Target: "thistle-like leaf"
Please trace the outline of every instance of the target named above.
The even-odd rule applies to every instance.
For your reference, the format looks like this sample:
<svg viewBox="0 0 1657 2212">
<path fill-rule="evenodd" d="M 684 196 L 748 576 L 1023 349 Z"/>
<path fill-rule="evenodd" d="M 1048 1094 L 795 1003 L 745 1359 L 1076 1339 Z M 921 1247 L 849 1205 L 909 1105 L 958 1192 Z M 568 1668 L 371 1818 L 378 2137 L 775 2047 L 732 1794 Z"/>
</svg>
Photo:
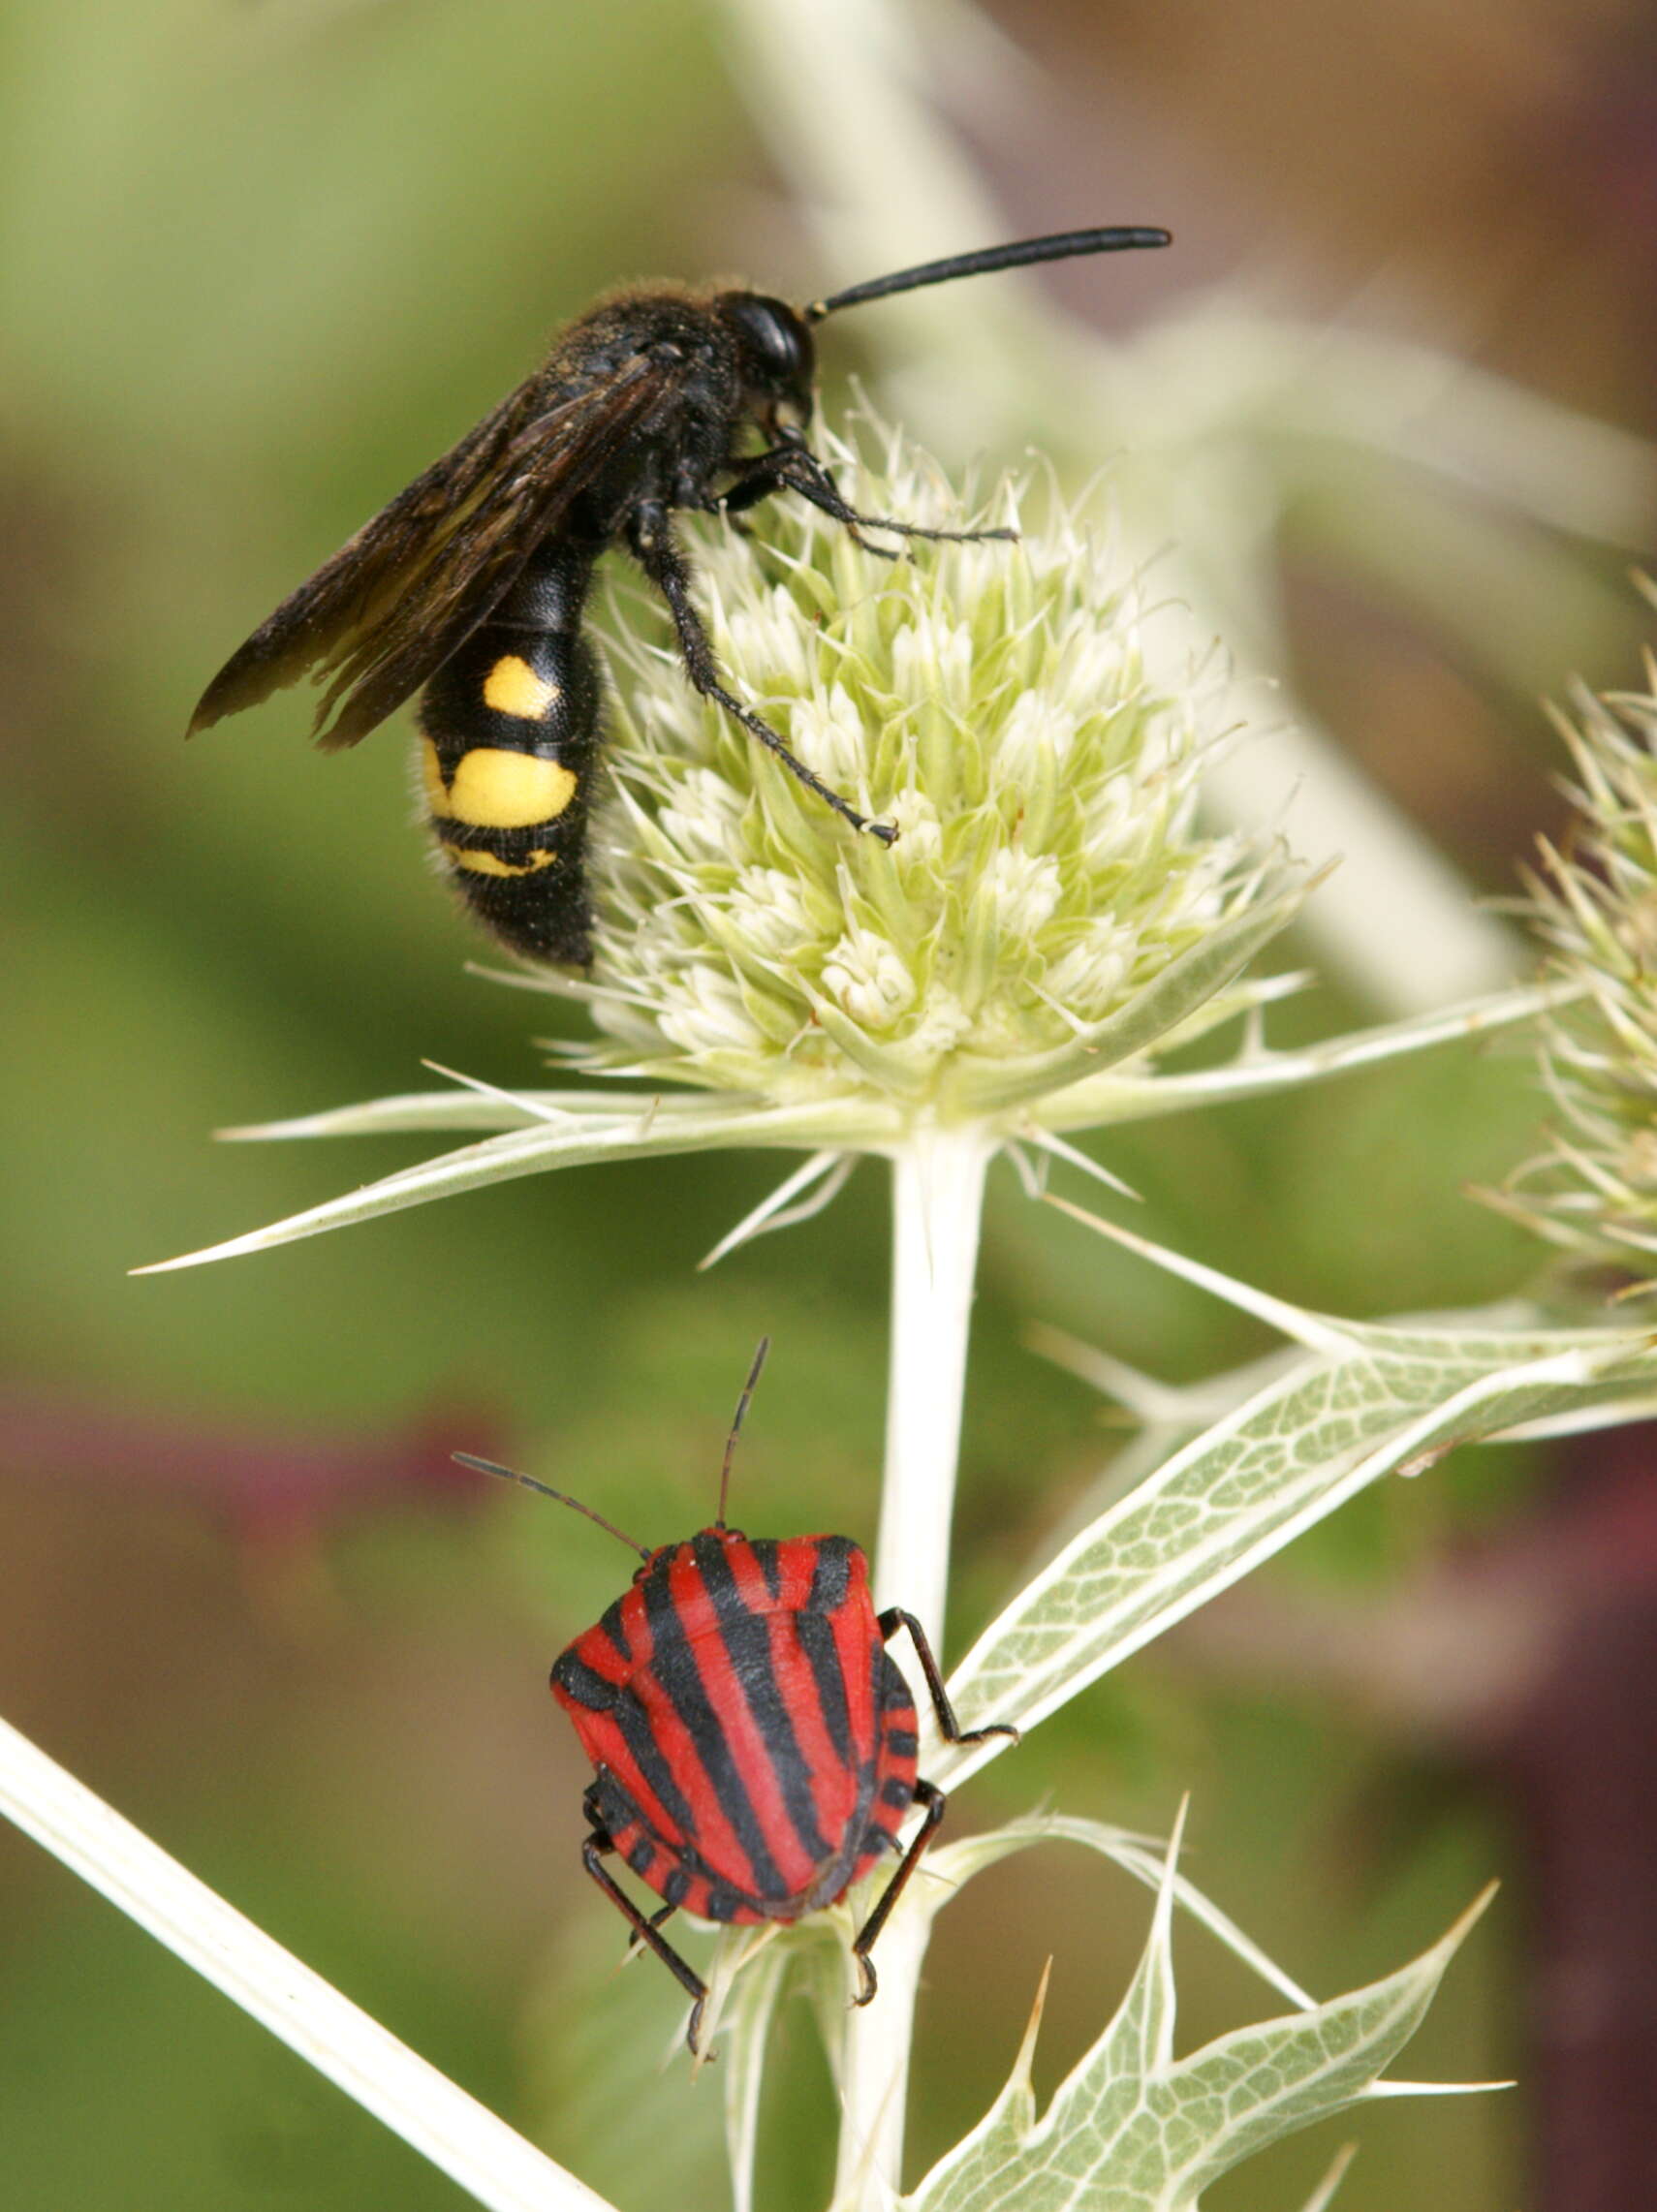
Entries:
<svg viewBox="0 0 1657 2212">
<path fill-rule="evenodd" d="M 1146 1949 L 1115 2017 L 1038 2116 L 1030 2079 L 1033 2035 L 1027 2035 L 1008 2082 L 984 2120 L 902 2200 L 906 2212 L 1196 2212 L 1204 2189 L 1271 2141 L 1361 2102 L 1416 2030 L 1454 1951 L 1484 1905 L 1484 1898 L 1423 1956 L 1377 1983 L 1293 2014 L 1223 2036 L 1181 2061 L 1173 2058 L 1174 1996 L 1172 1956 L 1172 1854 L 1171 1851 Z"/>
<path fill-rule="evenodd" d="M 953 1678 L 952 1692 L 964 1709 L 1009 1717 L 1027 1728 L 1385 1474 L 1427 1466 L 1457 1444 L 1617 1404 L 1657 1382 L 1657 1360 L 1649 1331 L 1379 1325 L 1335 1321 L 1269 1298 L 1091 1217 L 1078 1214 L 1105 1234 L 1264 1316 L 1306 1347 L 1306 1356 L 1206 1428 L 1078 1534 L 984 1634 Z M 928 1767 L 942 1781 L 955 1781 L 996 1754 L 1006 1738 L 938 1750 Z"/>
</svg>

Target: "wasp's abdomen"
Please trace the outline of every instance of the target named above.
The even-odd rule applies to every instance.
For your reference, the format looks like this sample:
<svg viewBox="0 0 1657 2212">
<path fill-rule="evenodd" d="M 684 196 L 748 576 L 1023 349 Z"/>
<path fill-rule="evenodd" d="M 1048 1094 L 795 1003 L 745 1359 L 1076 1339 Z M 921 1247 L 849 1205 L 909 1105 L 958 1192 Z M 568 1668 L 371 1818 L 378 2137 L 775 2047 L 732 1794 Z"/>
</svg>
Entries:
<svg viewBox="0 0 1657 2212">
<path fill-rule="evenodd" d="M 579 546 L 561 546 L 541 554 L 490 620 L 477 629 L 425 688 L 420 709 L 422 777 L 428 823 L 455 888 L 476 916 L 510 946 L 534 959 L 585 965 L 590 959 L 590 915 L 582 863 L 600 723 L 601 688 L 597 665 L 578 626 L 592 556 Z"/>
</svg>

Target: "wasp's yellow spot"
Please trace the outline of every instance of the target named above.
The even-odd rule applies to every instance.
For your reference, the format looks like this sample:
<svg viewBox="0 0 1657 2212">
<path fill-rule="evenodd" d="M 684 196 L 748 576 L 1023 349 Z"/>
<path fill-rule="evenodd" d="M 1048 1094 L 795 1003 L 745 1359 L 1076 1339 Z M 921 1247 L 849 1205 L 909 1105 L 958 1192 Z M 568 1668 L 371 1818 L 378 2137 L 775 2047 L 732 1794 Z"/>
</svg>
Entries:
<svg viewBox="0 0 1657 2212">
<path fill-rule="evenodd" d="M 450 811 L 449 793 L 443 777 L 440 760 L 436 747 L 430 738 L 422 736 L 421 745 L 421 763 L 422 784 L 429 811 L 436 816 L 447 816 Z"/>
<path fill-rule="evenodd" d="M 523 862 L 509 862 L 488 852 L 467 850 L 445 844 L 442 849 L 453 867 L 464 872 L 500 878 L 517 878 L 537 873 L 553 863 L 557 857 L 553 852 L 539 849 L 532 851 Z"/>
<path fill-rule="evenodd" d="M 473 827 L 503 829 L 531 827 L 559 817 L 570 804 L 579 782 L 575 772 L 553 762 L 504 748 L 475 747 L 462 756 L 450 782 L 445 786 L 435 750 L 428 741 L 422 763 L 428 802 L 434 816 L 462 822 Z"/>
<path fill-rule="evenodd" d="M 484 684 L 484 701 L 491 710 L 520 719 L 539 720 L 560 694 L 560 686 L 539 676 L 520 656 L 507 655 L 497 660 L 489 670 Z"/>
</svg>

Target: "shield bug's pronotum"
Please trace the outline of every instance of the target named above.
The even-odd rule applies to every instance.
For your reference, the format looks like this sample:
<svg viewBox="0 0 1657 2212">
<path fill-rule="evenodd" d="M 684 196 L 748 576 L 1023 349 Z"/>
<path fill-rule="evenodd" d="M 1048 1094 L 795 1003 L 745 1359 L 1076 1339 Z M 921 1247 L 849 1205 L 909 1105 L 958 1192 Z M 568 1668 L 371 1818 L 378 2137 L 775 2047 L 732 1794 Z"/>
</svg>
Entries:
<svg viewBox="0 0 1657 2212">
<path fill-rule="evenodd" d="M 550 1684 L 596 1771 L 582 1801 L 590 1830 L 581 1848 L 585 1870 L 693 2000 L 686 2040 L 696 2052 L 707 1986 L 660 1931 L 675 1909 L 720 1923 L 793 1922 L 836 1901 L 892 1854 L 899 1864 L 851 1946 L 860 1973 L 860 2005 L 876 1995 L 871 1949 L 945 1811 L 944 1794 L 919 1775 L 915 1698 L 886 1645 L 907 1628 L 944 1739 L 963 1743 L 1018 1732 L 1005 1723 L 961 1729 L 922 1625 L 902 1608 L 874 1612 L 864 1551 L 843 1535 L 752 1540 L 724 1520 L 733 1449 L 769 1344 L 761 1342 L 726 1444 L 716 1521 L 688 1540 L 652 1548 L 637 1543 L 585 1505 L 524 1475 L 462 1453 L 462 1464 L 513 1480 L 583 1512 L 641 1555 L 629 1589 L 553 1663 Z M 617 1856 L 664 1904 L 648 1916 L 621 1886 L 605 1861 Z M 898 1834 L 913 1806 L 924 1816 L 906 1849 Z"/>
<path fill-rule="evenodd" d="M 674 511 L 739 514 L 776 492 L 793 491 L 858 535 L 868 528 L 911 538 L 1012 535 L 940 531 L 855 512 L 805 441 L 816 374 L 811 326 L 850 306 L 945 281 L 1038 262 L 1169 243 L 1161 229 L 1111 227 L 1046 235 L 897 271 L 798 308 L 750 290 L 659 284 L 622 290 L 567 327 L 543 366 L 369 522 L 270 615 L 220 670 L 195 711 L 192 733 L 314 671 L 328 682 L 316 730 L 325 748 L 353 745 L 419 691 L 426 819 L 453 885 L 477 918 L 521 954 L 555 962 L 589 962 L 591 914 L 582 862 L 600 733 L 601 676 L 582 626 L 596 561 L 610 545 L 624 545 L 667 605 L 688 677 L 849 825 L 891 842 L 893 828 L 864 817 L 795 756 L 775 731 L 724 684 L 691 592 L 691 569 L 671 526 Z"/>
</svg>

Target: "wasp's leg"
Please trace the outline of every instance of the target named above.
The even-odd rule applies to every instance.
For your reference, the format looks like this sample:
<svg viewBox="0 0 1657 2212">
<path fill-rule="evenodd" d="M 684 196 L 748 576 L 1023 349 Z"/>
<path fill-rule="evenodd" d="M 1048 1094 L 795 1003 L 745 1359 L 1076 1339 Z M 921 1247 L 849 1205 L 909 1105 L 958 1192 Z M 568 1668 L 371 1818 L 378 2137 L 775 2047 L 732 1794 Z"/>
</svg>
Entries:
<svg viewBox="0 0 1657 2212">
<path fill-rule="evenodd" d="M 1017 532 L 1010 528 L 954 531 L 906 523 L 895 518 L 866 515 L 855 510 L 842 498 L 823 463 L 802 444 L 784 444 L 738 465 L 737 481 L 721 498 L 719 504 L 727 514 L 740 513 L 777 490 L 794 490 L 846 527 L 860 546 L 882 557 L 894 558 L 887 549 L 871 544 L 860 534 L 868 528 L 936 542 L 1016 541 Z"/>
<path fill-rule="evenodd" d="M 923 1672 L 943 1737 L 950 1743 L 976 1743 L 993 1735 L 1005 1735 L 1017 1742 L 1020 1732 L 1013 1724 L 989 1724 L 968 1731 L 960 1729 L 930 1644 L 921 1625 L 913 1615 L 896 1606 L 879 1615 L 878 1624 L 883 1639 L 889 1640 L 901 1628 L 907 1628 Z"/>
<path fill-rule="evenodd" d="M 780 490 L 796 489 L 821 507 L 825 500 L 797 479 L 794 466 L 797 455 L 804 452 L 835 505 L 825 509 L 844 523 L 854 542 L 863 550 L 879 558 L 895 561 L 901 555 L 865 538 L 858 524 L 870 518 L 856 516 L 834 491 L 832 484 L 807 449 L 783 446 L 740 463 L 737 481 L 710 504 L 733 520 L 733 527 L 741 530 L 744 526 L 735 517 Z"/>
<path fill-rule="evenodd" d="M 717 664 L 690 591 L 691 575 L 688 563 L 672 536 L 667 508 L 657 501 L 637 508 L 627 526 L 629 545 L 650 582 L 662 593 L 673 621 L 680 651 L 694 688 L 717 703 L 782 762 L 796 777 L 855 828 L 892 844 L 898 834 L 893 826 L 865 818 L 792 753 L 779 735 L 721 683 Z"/>
<path fill-rule="evenodd" d="M 925 1807 L 925 1817 L 892 1878 L 851 1947 L 860 1969 L 862 1985 L 855 2001 L 860 2007 L 868 2004 L 876 1994 L 878 1982 L 869 1955 L 920 1858 L 945 1815 L 947 1800 L 943 1791 L 922 1779 L 916 1779 L 914 1800 Z"/>
</svg>

